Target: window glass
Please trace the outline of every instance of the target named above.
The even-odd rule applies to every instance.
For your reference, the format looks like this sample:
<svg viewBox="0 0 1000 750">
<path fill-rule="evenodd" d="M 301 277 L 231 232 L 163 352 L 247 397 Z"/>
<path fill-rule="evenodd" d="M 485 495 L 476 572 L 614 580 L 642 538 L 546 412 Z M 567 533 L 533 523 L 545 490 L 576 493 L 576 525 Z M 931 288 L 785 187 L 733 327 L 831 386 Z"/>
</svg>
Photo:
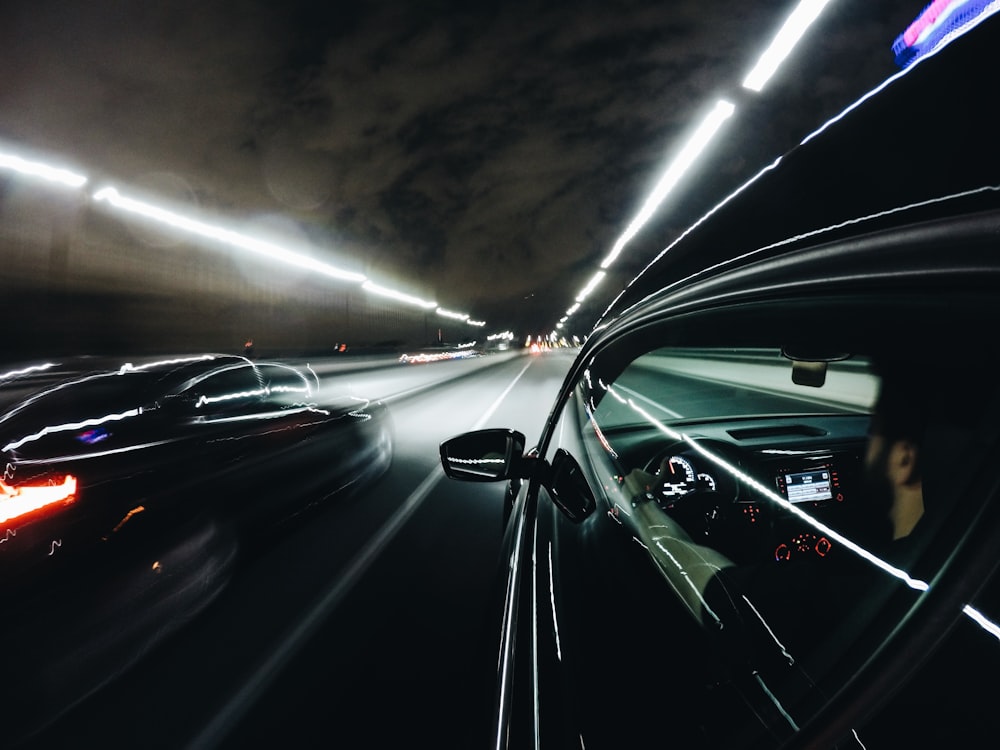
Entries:
<svg viewBox="0 0 1000 750">
<path fill-rule="evenodd" d="M 641 546 L 671 595 L 679 597 L 692 617 L 751 665 L 761 700 L 792 728 L 802 725 L 878 648 L 921 597 L 953 548 L 938 536 L 961 510 L 962 476 L 982 464 L 975 450 L 974 409 L 953 409 L 954 388 L 945 387 L 944 369 L 925 363 L 900 364 L 875 352 L 826 363 L 794 362 L 777 349 L 671 347 L 637 356 L 621 373 L 595 359 L 573 394 L 580 436 L 590 469 L 604 490 L 599 501 Z"/>
<path fill-rule="evenodd" d="M 264 386 L 252 365 L 239 365 L 208 376 L 191 387 L 188 391 L 188 398 L 194 401 L 194 413 L 207 416 L 237 414 L 241 413 L 260 404 L 265 391 Z"/>
<path fill-rule="evenodd" d="M 308 402 L 313 396 L 313 389 L 310 383 L 303 375 L 293 368 L 279 365 L 257 365 L 258 374 L 266 390 L 267 397 L 269 402 L 281 405 L 295 404 Z"/>
</svg>

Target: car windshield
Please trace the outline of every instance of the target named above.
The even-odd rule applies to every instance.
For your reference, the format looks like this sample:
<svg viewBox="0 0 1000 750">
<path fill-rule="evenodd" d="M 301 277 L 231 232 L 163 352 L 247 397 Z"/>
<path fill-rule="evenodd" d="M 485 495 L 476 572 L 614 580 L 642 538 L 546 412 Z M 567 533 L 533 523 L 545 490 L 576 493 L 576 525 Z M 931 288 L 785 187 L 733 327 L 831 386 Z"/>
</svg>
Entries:
<svg viewBox="0 0 1000 750">
<path fill-rule="evenodd" d="M 685 348 L 673 347 L 653 350 L 635 359 L 615 382 L 606 388 L 608 397 L 604 397 L 604 383 L 590 384 L 599 403 L 593 414 L 594 421 L 608 430 L 656 421 L 668 424 L 693 420 L 742 418 L 777 413 L 868 413 L 875 399 L 877 382 L 867 356 L 848 357 L 824 364 L 826 371 L 822 389 L 793 382 L 791 361 L 783 355 L 780 348 Z"/>
</svg>

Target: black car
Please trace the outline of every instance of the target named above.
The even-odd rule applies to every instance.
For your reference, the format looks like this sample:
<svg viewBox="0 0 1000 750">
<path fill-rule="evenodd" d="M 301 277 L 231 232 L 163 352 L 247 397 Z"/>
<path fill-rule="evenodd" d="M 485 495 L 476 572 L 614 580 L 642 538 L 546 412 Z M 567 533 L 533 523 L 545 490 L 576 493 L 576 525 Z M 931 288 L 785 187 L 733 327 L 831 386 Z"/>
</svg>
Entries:
<svg viewBox="0 0 1000 750">
<path fill-rule="evenodd" d="M 988 129 L 997 20 L 991 20 L 908 71 L 795 149 L 670 245 L 600 319 L 568 374 L 535 447 L 513 430 L 483 430 L 441 444 L 442 467 L 456 480 L 509 482 L 509 506 L 491 646 L 483 746 L 621 748 L 969 747 L 998 741 L 995 676 L 1000 665 L 1000 592 L 995 575 L 1000 534 L 998 343 L 1000 319 L 1000 151 Z"/>
<path fill-rule="evenodd" d="M 318 377 L 306 367 L 221 354 L 201 354 L 111 363 L 85 358 L 13 368 L 0 377 L 0 393 L 6 408 L 0 415 L 0 444 L 5 468 L 0 484 L 0 580 L 7 616 L 0 618 L 0 634 L 19 647 L 8 655 L 2 698 L 15 720 L 5 721 L 9 735 L 32 728 L 31 720 L 49 719 L 117 673 L 211 602 L 231 578 L 237 559 L 324 501 L 360 490 L 387 471 L 393 454 L 393 429 L 387 407 L 380 402 L 323 393 Z"/>
</svg>

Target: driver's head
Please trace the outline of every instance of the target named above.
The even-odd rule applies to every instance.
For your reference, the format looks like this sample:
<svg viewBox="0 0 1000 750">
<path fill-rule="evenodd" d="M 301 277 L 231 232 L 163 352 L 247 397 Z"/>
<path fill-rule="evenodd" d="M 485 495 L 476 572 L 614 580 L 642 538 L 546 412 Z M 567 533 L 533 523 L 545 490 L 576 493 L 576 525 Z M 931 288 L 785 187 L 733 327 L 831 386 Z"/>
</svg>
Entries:
<svg viewBox="0 0 1000 750">
<path fill-rule="evenodd" d="M 922 444 L 926 426 L 927 406 L 930 394 L 922 365 L 894 359 L 876 360 L 875 368 L 880 380 L 878 394 L 873 410 L 865 459 L 866 483 L 866 505 L 874 509 L 876 517 L 888 521 L 891 539 L 899 539 L 910 534 L 924 514 L 921 465 Z"/>
</svg>

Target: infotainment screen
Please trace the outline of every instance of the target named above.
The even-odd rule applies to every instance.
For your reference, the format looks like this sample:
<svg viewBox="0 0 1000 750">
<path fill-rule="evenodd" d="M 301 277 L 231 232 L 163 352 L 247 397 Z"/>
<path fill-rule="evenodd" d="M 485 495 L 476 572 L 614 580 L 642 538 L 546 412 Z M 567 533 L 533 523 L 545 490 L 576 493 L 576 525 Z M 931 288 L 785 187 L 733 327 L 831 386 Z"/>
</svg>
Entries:
<svg viewBox="0 0 1000 750">
<path fill-rule="evenodd" d="M 788 499 L 791 503 L 812 502 L 827 500 L 833 498 L 830 470 L 825 468 L 819 470 L 784 474 L 785 486 Z"/>
</svg>

